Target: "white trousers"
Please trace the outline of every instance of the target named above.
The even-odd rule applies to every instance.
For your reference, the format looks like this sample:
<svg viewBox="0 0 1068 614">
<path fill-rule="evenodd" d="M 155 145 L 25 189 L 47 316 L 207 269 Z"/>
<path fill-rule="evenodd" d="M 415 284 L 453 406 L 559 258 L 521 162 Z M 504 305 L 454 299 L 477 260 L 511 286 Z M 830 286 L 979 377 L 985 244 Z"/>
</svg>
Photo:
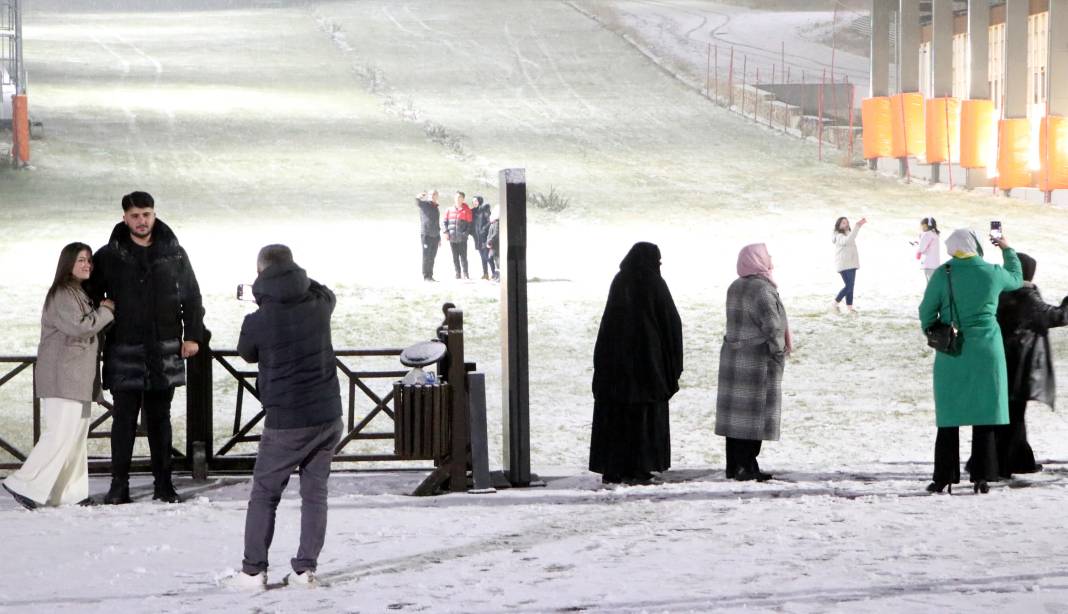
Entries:
<svg viewBox="0 0 1068 614">
<path fill-rule="evenodd" d="M 924 268 L 926 269 L 923 269 L 926 279 L 929 281 L 934 273 L 937 271 L 937 268 L 933 269 Z"/>
<path fill-rule="evenodd" d="M 4 481 L 4 485 L 12 491 L 28 498 L 40 505 L 54 506 L 79 503 L 88 497 L 87 435 L 90 422 L 90 403 L 58 398 L 42 398 L 41 403 L 43 431 L 40 439 L 21 468 Z"/>
</svg>

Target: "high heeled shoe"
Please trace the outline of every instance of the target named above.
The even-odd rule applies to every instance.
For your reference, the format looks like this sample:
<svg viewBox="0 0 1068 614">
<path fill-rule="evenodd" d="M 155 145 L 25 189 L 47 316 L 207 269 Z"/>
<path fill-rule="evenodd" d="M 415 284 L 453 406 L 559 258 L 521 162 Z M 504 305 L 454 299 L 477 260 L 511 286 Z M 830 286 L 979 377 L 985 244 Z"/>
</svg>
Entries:
<svg viewBox="0 0 1068 614">
<path fill-rule="evenodd" d="M 988 482 L 984 480 L 979 481 L 974 483 L 973 488 L 973 492 L 976 494 L 987 494 L 989 491 L 989 487 Z"/>
<path fill-rule="evenodd" d="M 941 493 L 945 489 L 947 489 L 948 494 L 952 495 L 952 484 L 947 482 L 937 482 L 933 481 L 926 487 L 926 491 L 933 494 L 936 493 Z"/>
</svg>

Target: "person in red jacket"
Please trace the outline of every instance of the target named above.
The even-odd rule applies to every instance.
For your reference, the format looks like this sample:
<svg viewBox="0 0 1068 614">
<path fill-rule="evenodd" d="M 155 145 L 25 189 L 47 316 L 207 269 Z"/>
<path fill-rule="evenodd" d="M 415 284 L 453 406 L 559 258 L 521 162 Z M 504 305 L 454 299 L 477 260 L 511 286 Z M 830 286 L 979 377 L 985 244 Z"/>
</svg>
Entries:
<svg viewBox="0 0 1068 614">
<path fill-rule="evenodd" d="M 454 200 L 454 207 L 446 212 L 443 224 L 445 237 L 450 243 L 456 275 L 456 279 L 469 279 L 467 253 L 468 238 L 472 228 L 473 215 L 471 210 L 464 200 L 466 195 L 461 191 L 457 191 Z"/>
</svg>

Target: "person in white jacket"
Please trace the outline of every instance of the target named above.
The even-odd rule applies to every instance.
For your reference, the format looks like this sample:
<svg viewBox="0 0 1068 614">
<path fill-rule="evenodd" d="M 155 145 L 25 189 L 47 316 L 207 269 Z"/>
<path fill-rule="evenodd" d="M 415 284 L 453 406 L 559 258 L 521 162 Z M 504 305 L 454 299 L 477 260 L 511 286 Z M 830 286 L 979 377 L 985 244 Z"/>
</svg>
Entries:
<svg viewBox="0 0 1068 614">
<path fill-rule="evenodd" d="M 853 305 L 856 272 L 859 267 L 859 255 L 856 243 L 856 237 L 860 230 L 867 222 L 866 218 L 859 219 L 856 229 L 851 227 L 849 221 L 846 217 L 840 217 L 836 221 L 832 240 L 835 246 L 835 257 L 836 269 L 842 277 L 844 285 L 836 297 L 832 307 L 833 311 L 838 312 L 841 301 L 845 299 L 848 312 L 855 313 Z"/>
<path fill-rule="evenodd" d="M 941 250 L 939 238 L 940 232 L 934 217 L 925 217 L 921 222 L 922 233 L 919 239 L 916 257 L 919 261 L 928 281 L 941 264 Z"/>
<path fill-rule="evenodd" d="M 23 506 L 29 509 L 88 502 L 87 436 L 90 423 L 90 404 L 99 393 L 97 372 L 98 335 L 114 318 L 114 303 L 106 298 L 94 307 L 82 286 L 92 272 L 92 250 L 87 244 L 71 242 L 61 252 L 54 281 L 47 293 L 41 320 L 41 335 L 35 370 L 35 395 L 40 398 L 44 429 L 39 440 L 21 467 L 3 482 L 3 487 Z"/>
</svg>

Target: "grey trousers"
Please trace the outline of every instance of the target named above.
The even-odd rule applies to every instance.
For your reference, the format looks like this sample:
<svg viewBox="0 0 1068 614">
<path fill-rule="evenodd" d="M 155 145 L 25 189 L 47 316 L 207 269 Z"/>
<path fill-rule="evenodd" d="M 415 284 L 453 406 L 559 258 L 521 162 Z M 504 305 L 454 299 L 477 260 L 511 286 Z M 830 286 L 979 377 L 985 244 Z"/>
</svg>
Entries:
<svg viewBox="0 0 1068 614">
<path fill-rule="evenodd" d="M 318 556 L 324 545 L 327 521 L 327 485 L 334 448 L 340 440 L 343 427 L 340 419 L 311 427 L 288 429 L 263 429 L 253 475 L 253 482 L 246 517 L 243 571 L 251 575 L 268 570 L 268 551 L 273 539 L 277 507 L 292 473 L 300 469 L 301 521 L 300 543 L 296 557 L 290 560 L 293 570 L 298 573 L 316 570 Z"/>
</svg>

